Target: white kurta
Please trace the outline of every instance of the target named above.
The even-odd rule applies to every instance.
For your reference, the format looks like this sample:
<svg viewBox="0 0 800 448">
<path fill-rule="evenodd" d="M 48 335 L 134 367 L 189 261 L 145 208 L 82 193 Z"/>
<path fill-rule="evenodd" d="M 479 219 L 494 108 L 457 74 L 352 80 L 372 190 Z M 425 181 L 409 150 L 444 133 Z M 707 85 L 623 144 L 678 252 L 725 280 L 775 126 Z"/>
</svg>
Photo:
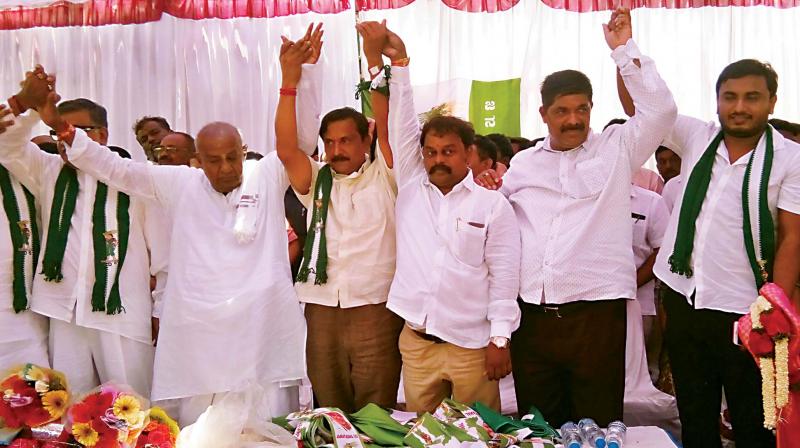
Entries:
<svg viewBox="0 0 800 448">
<path fill-rule="evenodd" d="M 174 228 L 181 230 L 172 234 L 169 279 L 166 290 L 156 357 L 152 400 L 160 400 L 242 390 L 253 384 L 298 379 L 304 376 L 305 323 L 292 284 L 286 244 L 283 198 L 289 183 L 284 169 L 274 152 L 258 162 L 254 170 L 265 180 L 258 200 L 263 201 L 255 239 L 248 243 L 237 243 L 233 230 L 241 187 L 226 195 L 215 191 L 201 170 L 186 167 L 156 166 L 120 158 L 90 140 L 82 131 L 78 130 L 72 146 L 68 150 L 71 162 L 80 169 L 135 197 L 156 200 L 172 213 Z"/>
<path fill-rule="evenodd" d="M 0 330 L 0 370 L 15 365 L 29 362 L 44 366 L 49 366 L 47 351 L 47 318 L 28 310 L 16 314 L 13 308 L 13 284 L 14 274 L 13 255 L 18 248 L 13 246 L 7 214 L 0 208 Z M 21 191 L 21 187 L 14 177 L 10 175 L 10 179 L 16 191 Z M 33 276 L 32 269 L 28 273 L 28 287 L 30 288 Z M 25 199 L 17 193 L 17 200 L 19 204 L 24 204 Z"/>
<path fill-rule="evenodd" d="M 92 218 L 97 179 L 84 172 L 78 172 L 79 191 L 71 220 L 62 268 L 63 280 L 59 282 L 47 282 L 41 274 L 56 181 L 64 163 L 61 157 L 45 153 L 28 141 L 31 129 L 39 120 L 38 113 L 32 111 L 14 119 L 15 124 L 0 136 L 0 160 L 16 178 L 32 192 L 41 205 L 42 246 L 30 301 L 31 311 L 51 318 L 49 347 L 52 368 L 65 372 L 75 393 L 81 393 L 108 381 L 128 384 L 142 395 L 149 396 L 152 377 L 153 348 L 151 333 L 152 299 L 149 287 L 152 264 L 148 248 L 161 228 L 151 206 L 141 200 L 132 199 L 130 205 L 130 230 L 125 262 L 120 273 L 119 288 L 124 312 L 114 315 L 92 311 L 92 293 L 95 280 L 95 259 L 92 236 Z M 103 148 L 110 156 L 121 158 L 114 153 Z M 115 192 L 109 188 L 109 199 Z"/>
<path fill-rule="evenodd" d="M 30 131 L 39 121 L 39 116 L 33 110 L 24 115 L 15 119 L 15 124 L 0 137 L 0 162 L 24 185 L 30 190 L 41 204 L 42 246 L 30 305 L 32 310 L 40 314 L 84 327 L 120 335 L 148 345 L 151 345 L 151 331 L 152 299 L 149 286 L 151 270 L 148 242 L 153 239 L 146 222 L 152 214 L 145 202 L 132 198 L 129 209 L 130 228 L 127 252 L 120 276 L 119 287 L 125 312 L 115 315 L 92 311 L 91 299 L 94 282 L 94 253 L 92 239 L 92 215 L 98 179 L 85 172 L 78 172 L 79 192 L 71 221 L 62 269 L 63 281 L 50 283 L 41 275 L 51 209 L 55 192 L 55 182 L 64 163 L 61 157 L 43 152 L 35 144 L 28 142 Z M 103 148 L 111 156 L 121 159 L 117 154 Z M 110 186 L 109 197 L 113 193 Z"/>
</svg>

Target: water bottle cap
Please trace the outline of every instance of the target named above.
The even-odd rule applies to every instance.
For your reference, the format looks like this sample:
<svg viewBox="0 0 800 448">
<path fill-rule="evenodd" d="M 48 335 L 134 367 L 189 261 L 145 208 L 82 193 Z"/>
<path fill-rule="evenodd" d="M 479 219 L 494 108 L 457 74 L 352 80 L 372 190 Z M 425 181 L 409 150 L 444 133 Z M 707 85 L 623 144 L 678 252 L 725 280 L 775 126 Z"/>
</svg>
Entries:
<svg viewBox="0 0 800 448">
<path fill-rule="evenodd" d="M 608 443 L 608 448 L 620 448 L 619 443 L 615 441 L 612 441 Z"/>
<path fill-rule="evenodd" d="M 581 443 L 576 441 L 574 441 L 569 444 L 568 448 L 581 448 Z"/>
<path fill-rule="evenodd" d="M 596 440 L 595 443 L 596 448 L 606 448 L 606 441 L 602 438 L 600 438 Z"/>
</svg>

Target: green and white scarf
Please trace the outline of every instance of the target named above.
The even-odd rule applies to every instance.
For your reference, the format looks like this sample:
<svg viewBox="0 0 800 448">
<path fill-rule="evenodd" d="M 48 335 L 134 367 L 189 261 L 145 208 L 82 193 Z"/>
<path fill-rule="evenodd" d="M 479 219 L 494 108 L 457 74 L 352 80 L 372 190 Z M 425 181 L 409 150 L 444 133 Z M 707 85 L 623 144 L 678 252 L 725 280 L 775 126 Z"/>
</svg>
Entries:
<svg viewBox="0 0 800 448">
<path fill-rule="evenodd" d="M 127 252 L 130 224 L 129 210 L 130 202 L 129 196 L 113 189 L 110 195 L 107 185 L 97 182 L 92 218 L 92 230 L 95 276 L 95 281 L 92 293 L 92 311 L 99 312 L 103 311 L 111 315 L 125 311 L 119 292 L 119 277 Z M 43 272 L 46 281 L 60 282 L 63 278 L 62 265 L 67 244 L 71 219 L 74 212 L 79 187 L 77 173 L 74 168 L 64 165 L 56 181 L 54 197 L 50 212 L 50 218 L 43 262 Z"/>
<path fill-rule="evenodd" d="M 333 181 L 333 174 L 330 165 L 325 165 L 319 169 L 314 188 L 314 192 L 312 208 L 312 215 L 303 252 L 303 259 L 296 280 L 303 283 L 307 282 L 310 274 L 314 274 L 314 284 L 321 285 L 327 283 L 327 266 L 328 262 L 326 234 L 325 230 Z"/>
<path fill-rule="evenodd" d="M 13 254 L 13 280 L 12 285 L 13 297 L 12 301 L 14 312 L 19 313 L 28 308 L 28 300 L 31 290 L 33 274 L 39 257 L 40 243 L 34 197 L 28 190 L 12 178 L 5 167 L 0 166 L 0 192 L 3 198 L 3 206 L 9 225 Z"/>
<path fill-rule="evenodd" d="M 768 126 L 765 132 L 765 145 L 762 150 L 760 144 L 754 149 L 748 162 L 742 187 L 743 237 L 748 257 L 755 279 L 757 289 L 770 280 L 772 273 L 775 251 L 775 225 L 768 203 L 768 186 L 774 155 L 772 128 Z M 721 131 L 713 139 L 692 170 L 684 192 L 673 253 L 669 259 L 670 271 L 690 278 L 693 274 L 691 263 L 697 220 L 708 190 L 714 161 L 718 147 L 724 137 Z"/>
</svg>

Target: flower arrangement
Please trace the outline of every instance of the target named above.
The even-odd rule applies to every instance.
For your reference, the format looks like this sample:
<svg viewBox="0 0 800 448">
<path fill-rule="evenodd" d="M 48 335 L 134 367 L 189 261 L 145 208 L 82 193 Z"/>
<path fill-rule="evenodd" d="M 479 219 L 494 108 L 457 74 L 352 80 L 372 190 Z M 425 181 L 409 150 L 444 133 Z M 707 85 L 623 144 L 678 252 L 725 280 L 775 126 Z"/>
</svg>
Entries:
<svg viewBox="0 0 800 448">
<path fill-rule="evenodd" d="M 0 385 L 0 427 L 7 431 L 40 426 L 61 419 L 68 407 L 70 399 L 66 379 L 63 374 L 54 370 L 31 364 L 26 364 L 11 370 L 4 376 Z"/>
<path fill-rule="evenodd" d="M 750 308 L 750 312 L 739 320 L 739 336 L 756 360 L 761 372 L 764 421 L 764 426 L 769 429 L 775 429 L 780 426 L 787 427 L 788 420 L 795 420 L 796 413 L 791 410 L 791 396 L 792 386 L 800 384 L 800 348 L 800 342 L 797 338 L 800 325 L 800 319 L 783 290 L 775 284 L 767 283 L 761 289 L 761 294 Z M 785 437 L 789 433 L 783 431 Z"/>
<path fill-rule="evenodd" d="M 180 431 L 178 424 L 171 418 L 167 414 L 162 408 L 154 407 L 149 410 L 149 422 L 137 440 L 136 448 L 174 448 Z"/>
<path fill-rule="evenodd" d="M 98 448 L 128 448 L 135 447 L 139 436 L 147 425 L 147 419 L 146 404 L 143 399 L 132 393 L 110 384 L 104 384 L 94 391 L 85 396 L 82 400 L 71 407 L 68 413 L 68 421 L 64 430 L 78 446 Z"/>
</svg>

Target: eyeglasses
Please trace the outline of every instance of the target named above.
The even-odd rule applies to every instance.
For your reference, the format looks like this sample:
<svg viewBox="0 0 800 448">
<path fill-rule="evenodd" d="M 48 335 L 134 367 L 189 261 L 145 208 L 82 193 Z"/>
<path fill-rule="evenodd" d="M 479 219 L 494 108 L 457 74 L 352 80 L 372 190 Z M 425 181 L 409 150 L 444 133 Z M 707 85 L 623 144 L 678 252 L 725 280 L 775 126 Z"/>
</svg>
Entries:
<svg viewBox="0 0 800 448">
<path fill-rule="evenodd" d="M 101 129 L 104 127 L 102 126 L 84 126 L 74 125 L 73 127 L 77 129 L 80 129 L 87 133 L 88 133 L 95 130 Z M 54 130 L 50 130 L 49 133 L 51 137 L 56 138 L 57 138 L 58 133 Z"/>
<path fill-rule="evenodd" d="M 161 155 L 163 153 L 174 153 L 178 148 L 174 146 L 165 146 L 159 145 L 152 148 L 153 152 L 157 157 Z"/>
</svg>

